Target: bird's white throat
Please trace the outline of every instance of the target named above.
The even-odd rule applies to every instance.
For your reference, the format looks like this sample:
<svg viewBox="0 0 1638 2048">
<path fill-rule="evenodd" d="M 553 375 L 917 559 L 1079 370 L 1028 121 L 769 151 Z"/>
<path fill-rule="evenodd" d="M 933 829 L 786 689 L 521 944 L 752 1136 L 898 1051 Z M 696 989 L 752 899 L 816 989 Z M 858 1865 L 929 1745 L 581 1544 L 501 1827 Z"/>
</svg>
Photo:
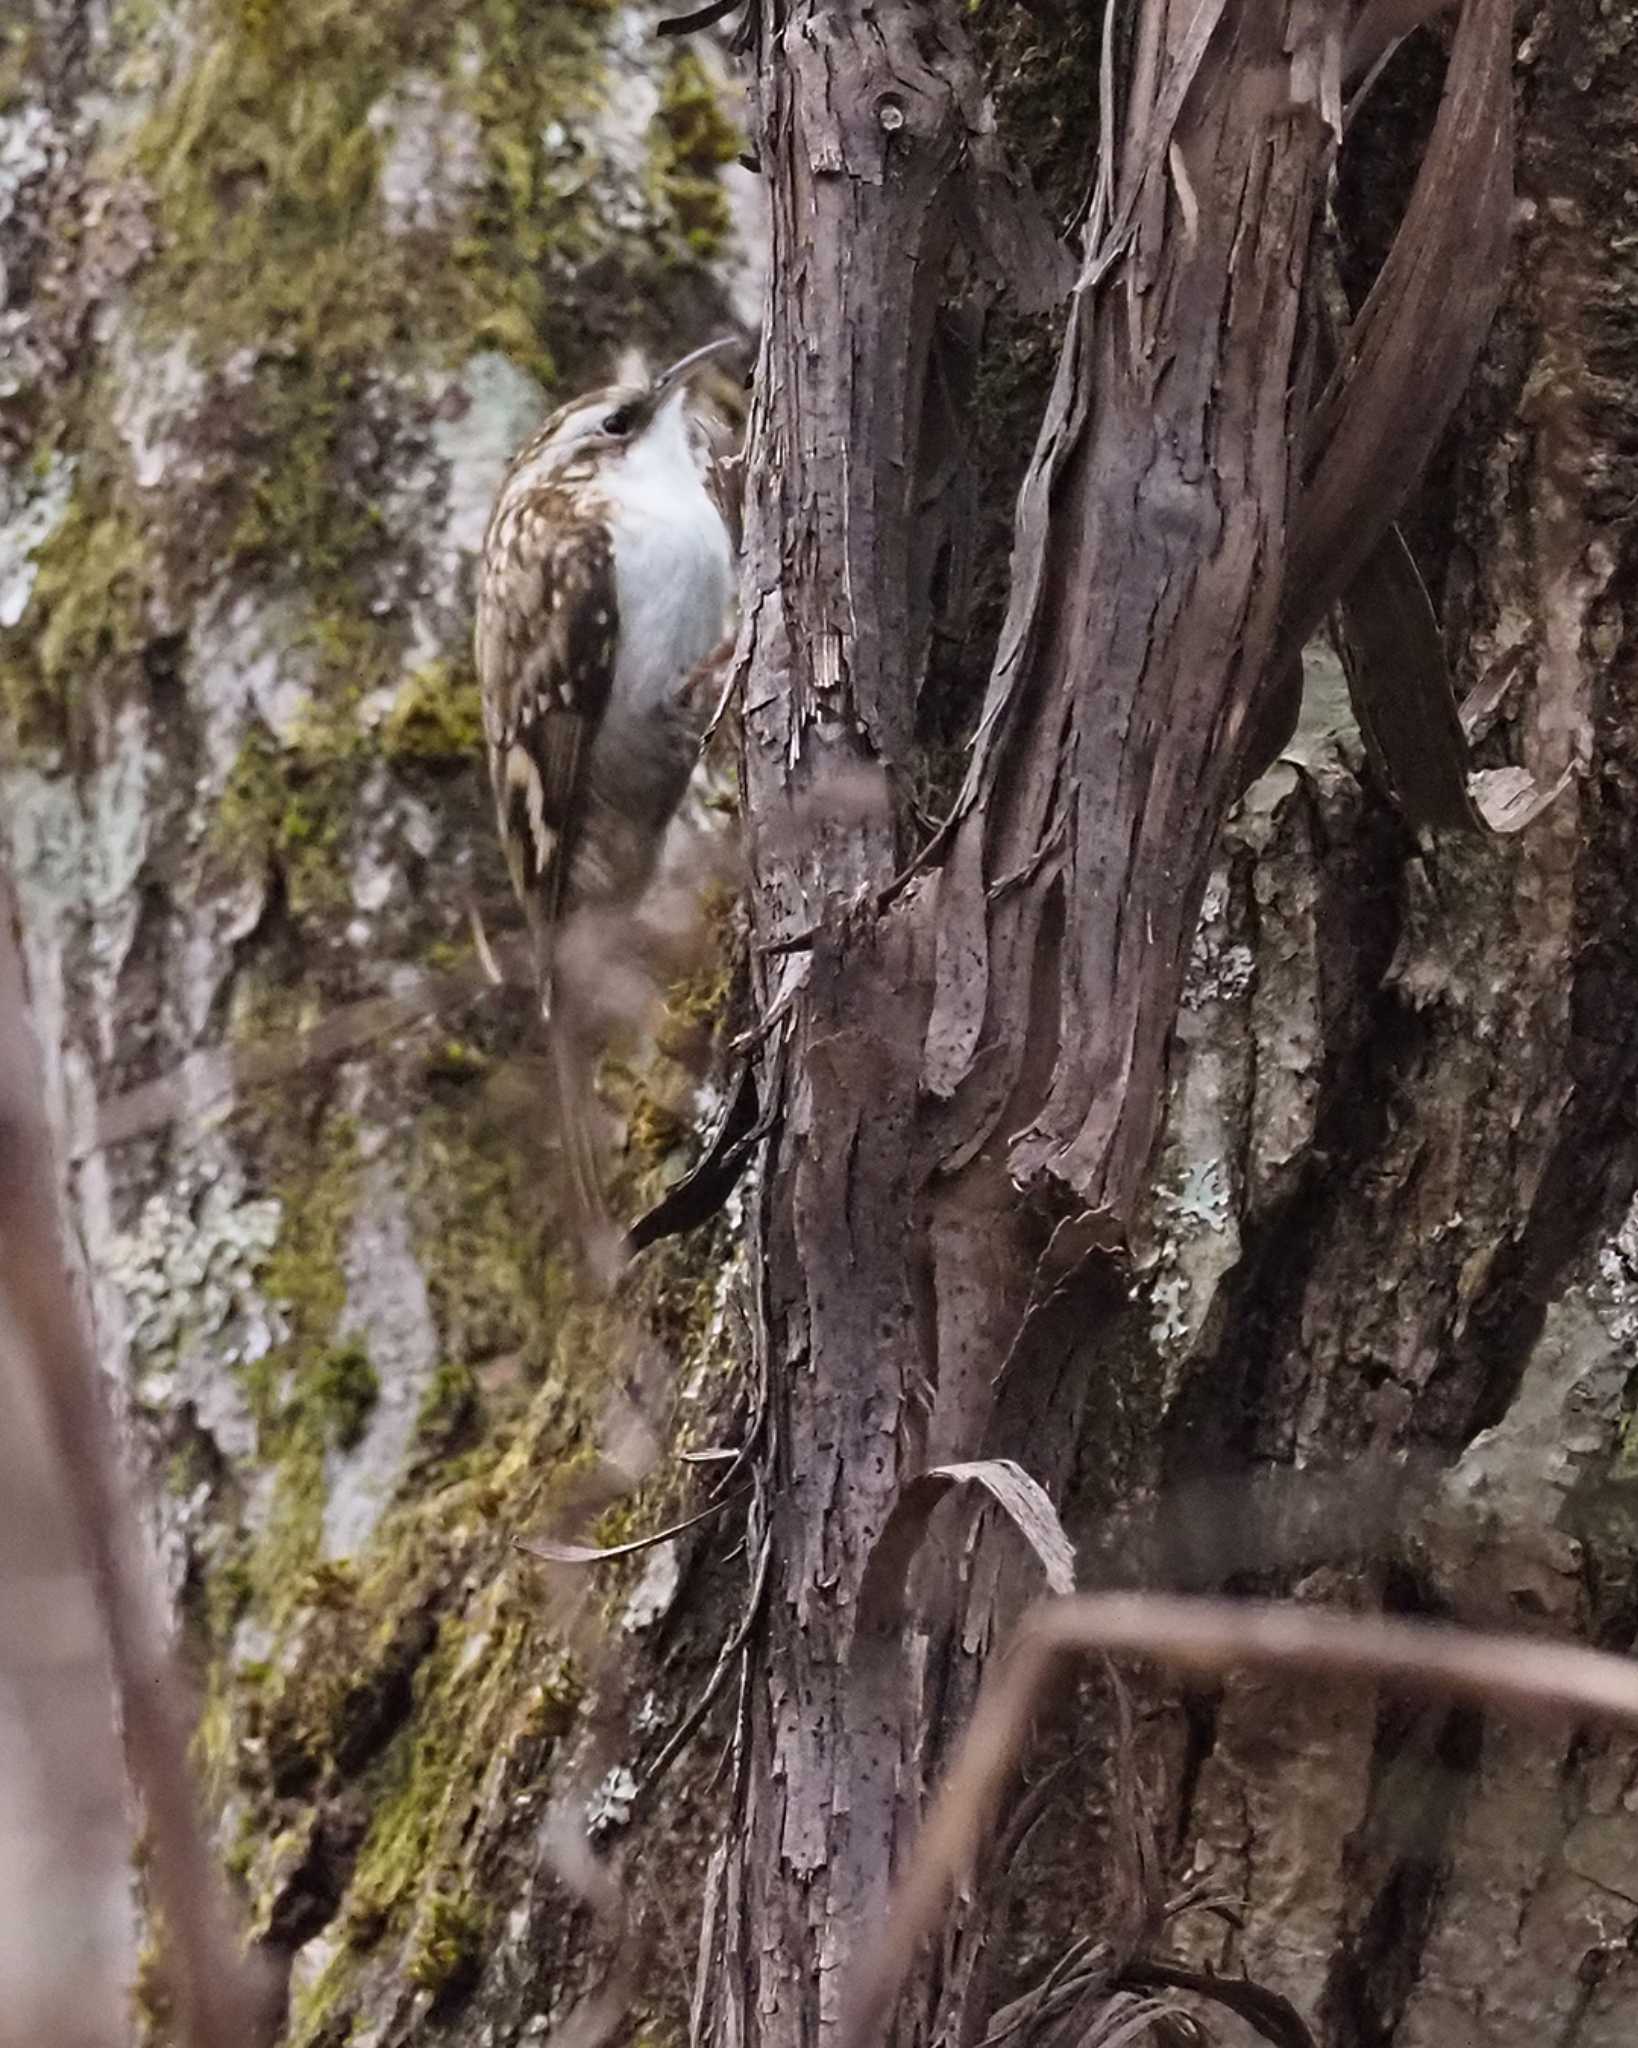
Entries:
<svg viewBox="0 0 1638 2048">
<path fill-rule="evenodd" d="M 604 486 L 610 524 L 620 625 L 616 692 L 633 709 L 666 696 L 718 644 L 724 632 L 731 589 L 731 553 L 726 527 L 704 484 L 681 404 L 673 401 L 613 466 Z"/>
</svg>

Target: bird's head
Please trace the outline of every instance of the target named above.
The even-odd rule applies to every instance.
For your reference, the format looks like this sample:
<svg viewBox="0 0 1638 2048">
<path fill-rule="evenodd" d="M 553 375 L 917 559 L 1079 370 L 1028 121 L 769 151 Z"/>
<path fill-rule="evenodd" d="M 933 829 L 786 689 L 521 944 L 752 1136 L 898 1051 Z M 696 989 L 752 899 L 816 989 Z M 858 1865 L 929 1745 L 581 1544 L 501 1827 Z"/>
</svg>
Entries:
<svg viewBox="0 0 1638 2048">
<path fill-rule="evenodd" d="M 547 420 L 525 457 L 563 476 L 626 464 L 631 458 L 657 455 L 663 447 L 673 448 L 678 458 L 693 461 L 685 404 L 691 379 L 706 363 L 739 345 L 734 337 L 724 337 L 697 348 L 651 379 L 614 384 L 589 392 L 567 403 Z"/>
</svg>

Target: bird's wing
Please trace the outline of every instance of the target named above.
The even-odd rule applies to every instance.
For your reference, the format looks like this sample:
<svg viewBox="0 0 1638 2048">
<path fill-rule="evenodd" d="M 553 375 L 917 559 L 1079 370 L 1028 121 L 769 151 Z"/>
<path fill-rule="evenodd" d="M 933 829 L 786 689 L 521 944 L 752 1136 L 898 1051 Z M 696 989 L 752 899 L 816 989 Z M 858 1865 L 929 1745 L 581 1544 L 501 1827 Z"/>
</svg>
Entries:
<svg viewBox="0 0 1638 2048">
<path fill-rule="evenodd" d="M 497 813 L 515 888 L 537 930 L 551 928 L 559 919 L 583 803 L 583 760 L 605 711 L 612 685 L 618 626 L 614 567 L 606 522 L 566 503 L 563 493 L 542 487 L 500 507 L 485 543 L 477 611 L 475 649 Z"/>
</svg>

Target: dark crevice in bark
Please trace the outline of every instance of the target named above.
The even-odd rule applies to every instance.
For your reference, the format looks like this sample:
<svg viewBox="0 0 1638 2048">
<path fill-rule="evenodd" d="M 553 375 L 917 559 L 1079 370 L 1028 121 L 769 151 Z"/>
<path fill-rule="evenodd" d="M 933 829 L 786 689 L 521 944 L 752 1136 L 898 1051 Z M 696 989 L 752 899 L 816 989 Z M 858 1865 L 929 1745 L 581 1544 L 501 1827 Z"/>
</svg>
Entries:
<svg viewBox="0 0 1638 2048">
<path fill-rule="evenodd" d="M 1523 1229 L 1501 1251 L 1486 1289 L 1469 1316 L 1467 1336 L 1429 1396 L 1438 1399 L 1467 1435 L 1493 1425 L 1507 1411 L 1550 1302 L 1561 1289 L 1568 1269 L 1614 1227 L 1638 1188 L 1638 1126 L 1631 1107 L 1638 1078 L 1638 1038 L 1631 1025 L 1638 1012 L 1638 950 L 1610 941 L 1627 924 L 1631 877 L 1638 864 L 1638 788 L 1614 766 L 1638 704 L 1638 687 L 1629 664 L 1611 664 L 1604 674 L 1597 724 L 1599 755 L 1613 765 L 1587 795 L 1591 818 L 1578 859 L 1576 927 L 1565 1066 L 1574 1087 Z"/>
<path fill-rule="evenodd" d="M 170 1047 L 160 1028 L 165 966 L 169 954 L 170 894 L 154 879 L 137 887 L 137 918 L 119 973 L 119 1000 L 126 1027 L 107 1069 L 114 1088 L 124 1092 L 156 1077 L 168 1063 Z"/>
<path fill-rule="evenodd" d="M 1404 2009 L 1421 1976 L 1424 1950 L 1437 1914 L 1450 1834 L 1463 1808 L 1483 1750 L 1483 1718 L 1473 1710 L 1411 1708 L 1389 1700 L 1379 1718 L 1366 1815 L 1349 1848 L 1349 1893 L 1368 1900 L 1354 1932 L 1343 1941 L 1332 1963 L 1322 2005 L 1327 2041 L 1335 2048 L 1392 2048 Z"/>
<path fill-rule="evenodd" d="M 281 1884 L 270 1905 L 268 1923 L 262 1947 L 292 1953 L 328 1925 L 339 1908 L 368 1825 L 368 1816 L 361 1810 L 350 1814 L 332 1807 L 320 1813 L 302 1857 Z"/>
<path fill-rule="evenodd" d="M 1403 215 L 1432 129 L 1447 68 L 1448 32 L 1432 22 L 1407 37 L 1394 54 L 1351 127 L 1339 162 L 1335 206 L 1339 230 L 1338 269 L 1351 306 L 1360 307 L 1386 258 Z M 1456 458 L 1465 438 L 1460 421 L 1442 439 L 1416 495 L 1399 522 L 1437 609 L 1441 605 L 1452 536 Z"/>
<path fill-rule="evenodd" d="M 1355 1016 L 1353 1039 L 1341 1056 L 1327 1065 L 1313 1139 L 1291 1191 L 1247 1227 L 1241 1263 L 1223 1284 L 1221 1335 L 1208 1352 L 1191 1361 L 1164 1423 L 1162 1468 L 1169 1487 L 1251 1466 L 1267 1450 L 1267 1431 L 1280 1422 L 1281 1406 L 1268 1398 L 1275 1370 L 1302 1343 L 1301 1322 L 1314 1270 L 1357 1201 L 1357 1183 L 1389 1135 L 1406 1076 L 1415 1074 L 1427 1045 L 1427 1022 L 1393 990 L 1379 990 Z"/>
<path fill-rule="evenodd" d="M 1638 1073 L 1638 1058 L 1626 1057 L 1593 1100 L 1582 1097 L 1559 1133 L 1524 1229 L 1501 1249 L 1484 1293 L 1471 1310 L 1461 1345 L 1443 1362 L 1424 1395 L 1424 1411 L 1433 1426 L 1465 1440 L 1501 1421 L 1515 1397 L 1552 1301 L 1561 1290 L 1568 1268 L 1617 1223 L 1638 1188 L 1638 1132 L 1632 1128 L 1627 1104 Z"/>
<path fill-rule="evenodd" d="M 1303 820 L 1319 882 L 1314 918 L 1322 1058 L 1314 1130 L 1297 1173 L 1277 1200 L 1245 1219 L 1240 1263 L 1224 1280 L 1213 1318 L 1217 1336 L 1189 1363 L 1164 1421 L 1161 1467 L 1169 1488 L 1245 1467 L 1258 1455 L 1268 1412 L 1265 1389 L 1288 1348 L 1299 1344 L 1304 1305 L 1315 1268 L 1358 1203 L 1358 1183 L 1390 1134 L 1397 1106 L 1426 1053 L 1428 1021 L 1385 981 L 1405 934 L 1404 865 L 1411 843 L 1383 797 L 1367 803 L 1349 825 L 1331 824 L 1317 798 L 1304 793 Z M 1263 938 L 1255 891 L 1245 890 L 1254 941 Z"/>
<path fill-rule="evenodd" d="M 188 714 L 186 677 L 184 671 L 187 649 L 186 636 L 178 631 L 157 634 L 145 641 L 141 654 L 141 667 L 156 725 L 166 738 L 166 761 L 186 775 L 197 763 L 199 749 L 195 731 Z"/>
<path fill-rule="evenodd" d="M 1203 1772 L 1215 1748 L 1222 1697 L 1221 1692 L 1190 1690 L 1183 1693 L 1180 1703 L 1186 1733 L 1183 1751 L 1177 1770 L 1169 1852 L 1174 1862 L 1185 1855 L 1194 1825 L 1194 1808 Z"/>
</svg>

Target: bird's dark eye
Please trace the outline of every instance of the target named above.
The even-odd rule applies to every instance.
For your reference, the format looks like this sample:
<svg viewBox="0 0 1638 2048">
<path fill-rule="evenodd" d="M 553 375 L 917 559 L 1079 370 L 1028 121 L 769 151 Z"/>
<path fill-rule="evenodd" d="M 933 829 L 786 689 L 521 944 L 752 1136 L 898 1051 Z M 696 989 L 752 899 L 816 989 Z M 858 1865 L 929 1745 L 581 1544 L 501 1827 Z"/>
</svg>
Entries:
<svg viewBox="0 0 1638 2048">
<path fill-rule="evenodd" d="M 634 423 L 636 408 L 630 405 L 624 405 L 606 415 L 601 424 L 604 433 L 614 436 L 623 436 L 629 433 Z"/>
</svg>

